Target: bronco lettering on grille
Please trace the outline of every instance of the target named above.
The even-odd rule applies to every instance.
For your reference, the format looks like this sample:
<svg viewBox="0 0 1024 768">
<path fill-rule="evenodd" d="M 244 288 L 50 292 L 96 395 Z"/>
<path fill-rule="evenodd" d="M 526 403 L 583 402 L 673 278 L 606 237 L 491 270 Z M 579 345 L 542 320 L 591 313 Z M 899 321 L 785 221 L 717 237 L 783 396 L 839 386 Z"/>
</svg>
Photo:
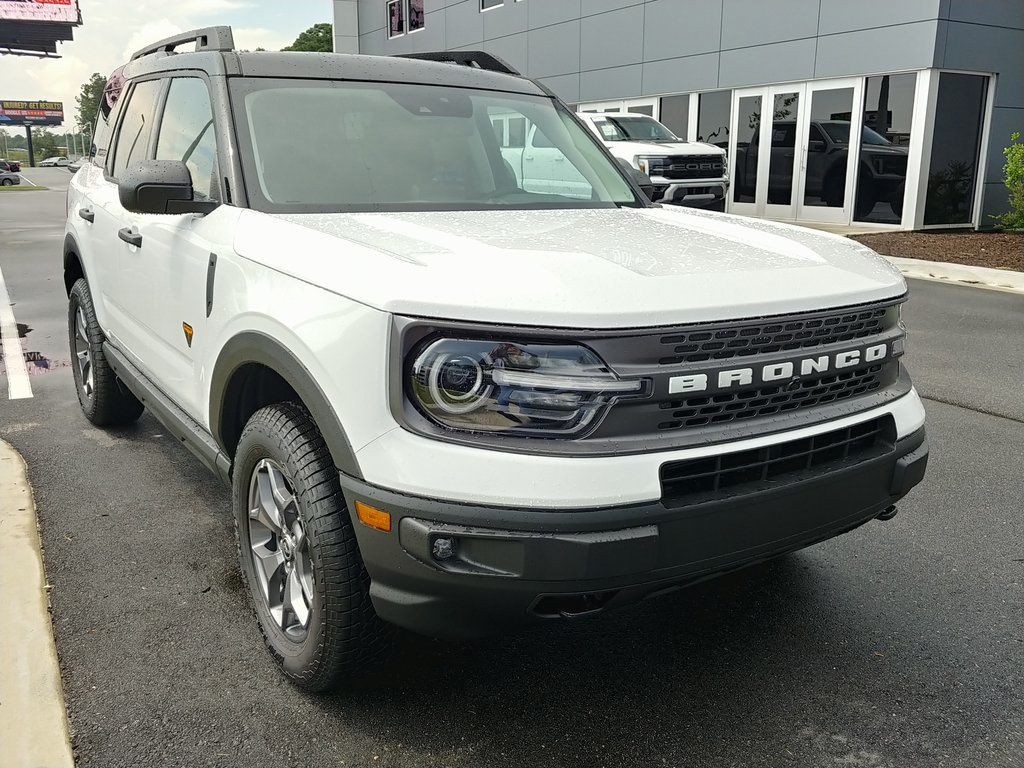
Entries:
<svg viewBox="0 0 1024 768">
<path fill-rule="evenodd" d="M 674 376 L 669 381 L 669 394 L 723 390 L 736 387 L 790 380 L 797 377 L 856 367 L 863 364 L 876 363 L 886 358 L 890 351 L 887 343 L 830 354 L 771 363 L 763 366 L 739 368 Z"/>
</svg>

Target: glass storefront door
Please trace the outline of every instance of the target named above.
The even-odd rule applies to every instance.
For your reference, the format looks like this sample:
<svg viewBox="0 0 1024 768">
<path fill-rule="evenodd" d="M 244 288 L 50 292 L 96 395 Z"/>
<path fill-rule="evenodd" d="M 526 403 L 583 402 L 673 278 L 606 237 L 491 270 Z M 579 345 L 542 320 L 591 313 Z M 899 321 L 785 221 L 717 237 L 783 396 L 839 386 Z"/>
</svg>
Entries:
<svg viewBox="0 0 1024 768">
<path fill-rule="evenodd" d="M 734 213 L 784 219 L 795 219 L 797 195 L 794 188 L 797 181 L 798 140 L 803 130 L 802 106 L 804 85 L 789 85 L 737 90 L 733 94 L 732 123 L 730 138 L 731 193 L 728 210 Z"/>
<path fill-rule="evenodd" d="M 859 79 L 807 84 L 804 108 L 804 130 L 800 138 L 800 204 L 797 216 L 800 220 L 834 223 L 849 223 L 854 207 L 854 175 L 851 170 L 859 143 L 855 138 L 851 144 L 851 136 L 856 137 L 861 130 L 861 116 L 855 106 L 859 104 L 861 83 Z"/>
</svg>

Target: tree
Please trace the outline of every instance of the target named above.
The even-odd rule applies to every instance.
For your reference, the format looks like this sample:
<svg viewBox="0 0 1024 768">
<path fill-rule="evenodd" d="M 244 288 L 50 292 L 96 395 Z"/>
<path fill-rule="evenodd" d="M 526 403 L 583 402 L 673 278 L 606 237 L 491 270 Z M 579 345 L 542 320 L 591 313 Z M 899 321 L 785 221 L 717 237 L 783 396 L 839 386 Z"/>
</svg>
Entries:
<svg viewBox="0 0 1024 768">
<path fill-rule="evenodd" d="M 77 100 L 78 111 L 77 124 L 79 129 L 93 131 L 95 126 L 98 108 L 106 85 L 106 78 L 98 73 L 94 73 L 87 82 L 82 85 Z"/>
<path fill-rule="evenodd" d="M 320 23 L 314 25 L 300 34 L 293 44 L 283 49 L 285 51 L 319 52 L 333 52 L 333 26 L 329 23 Z"/>
</svg>

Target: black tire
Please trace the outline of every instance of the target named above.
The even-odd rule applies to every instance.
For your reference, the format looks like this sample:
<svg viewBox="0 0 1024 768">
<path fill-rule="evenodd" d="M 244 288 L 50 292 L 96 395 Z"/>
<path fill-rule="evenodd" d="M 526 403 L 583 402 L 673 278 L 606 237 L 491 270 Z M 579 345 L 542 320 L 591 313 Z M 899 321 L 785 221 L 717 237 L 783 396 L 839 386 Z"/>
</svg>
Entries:
<svg viewBox="0 0 1024 768">
<path fill-rule="evenodd" d="M 2 182 L 3 186 L 13 186 L 14 184 L 13 180 L 11 179 L 4 179 Z"/>
<path fill-rule="evenodd" d="M 858 182 L 857 195 L 855 203 L 855 219 L 860 220 L 864 219 L 872 213 L 878 201 L 874 179 L 865 173 L 861 173 Z"/>
<path fill-rule="evenodd" d="M 69 298 L 68 323 L 70 349 L 74 379 L 79 401 L 86 418 L 95 426 L 106 427 L 130 424 L 137 420 L 144 410 L 143 404 L 119 381 L 106 360 L 102 347 L 105 337 L 97 321 L 88 284 L 84 278 L 79 278 L 73 286 Z M 91 383 L 87 386 L 87 372 L 80 363 L 80 354 L 86 351 L 83 346 L 87 347 L 92 374 Z M 80 339 L 77 326 L 79 309 L 84 320 L 85 343 Z"/>
<path fill-rule="evenodd" d="M 266 644 L 285 675 L 305 691 L 321 692 L 337 688 L 344 681 L 372 670 L 391 651 L 395 630 L 376 615 L 369 594 L 370 580 L 359 551 L 353 527 L 333 461 L 322 436 L 306 410 L 296 403 L 281 403 L 262 408 L 251 417 L 241 435 L 235 457 L 232 489 L 240 566 Z M 250 488 L 257 468 L 269 461 L 282 471 L 295 500 L 291 514 L 300 521 L 312 570 L 312 589 L 308 601 L 308 626 L 299 629 L 302 637 L 294 638 L 273 615 L 254 561 L 250 520 Z"/>
</svg>

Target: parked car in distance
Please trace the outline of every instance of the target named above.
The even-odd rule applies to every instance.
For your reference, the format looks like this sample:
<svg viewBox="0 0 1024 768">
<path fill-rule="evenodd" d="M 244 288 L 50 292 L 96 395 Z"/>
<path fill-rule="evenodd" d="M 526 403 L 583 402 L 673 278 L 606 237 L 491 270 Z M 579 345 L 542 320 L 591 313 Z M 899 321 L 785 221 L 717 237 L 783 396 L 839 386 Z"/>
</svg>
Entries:
<svg viewBox="0 0 1024 768">
<path fill-rule="evenodd" d="M 702 207 L 722 203 L 729 187 L 727 156 L 722 148 L 703 142 L 688 142 L 679 138 L 661 123 L 649 116 L 630 113 L 595 113 L 585 112 L 577 115 L 605 144 L 613 155 L 630 163 L 633 167 L 649 176 L 655 189 L 654 201 Z"/>
<path fill-rule="evenodd" d="M 858 170 L 855 216 L 859 219 L 867 216 L 879 202 L 888 203 L 896 217 L 902 216 L 909 148 L 895 144 L 867 126 L 863 126 L 861 132 L 860 166 Z M 805 198 L 821 200 L 828 207 L 842 207 L 845 197 L 851 125 L 849 121 L 833 120 L 829 121 L 812 121 L 809 125 Z M 767 197 L 769 203 L 788 204 L 791 195 L 796 151 L 796 123 L 791 120 L 775 120 L 772 125 L 772 148 L 769 170 Z M 750 144 L 737 144 L 734 170 L 736 193 L 753 197 L 756 186 L 760 131 L 754 131 Z"/>
<path fill-rule="evenodd" d="M 39 164 L 40 167 L 66 167 L 70 165 L 70 161 L 68 157 L 62 156 L 55 156 L 42 160 Z"/>
<path fill-rule="evenodd" d="M 19 173 L 21 170 L 21 166 L 20 162 L 6 159 L 0 159 L 0 171 L 5 171 L 15 173 Z"/>
<path fill-rule="evenodd" d="M 387 57 L 234 50 L 231 30 L 220 26 L 171 37 L 135 53 L 97 127 L 94 154 L 69 183 L 63 258 L 73 379 L 84 416 L 102 429 L 134 422 L 146 409 L 230 487 L 241 574 L 271 655 L 290 679 L 309 691 L 333 688 L 382 659 L 397 626 L 436 637 L 472 637 L 600 613 L 793 551 L 896 514 L 895 504 L 923 479 L 928 455 L 924 408 L 904 366 L 906 281 L 890 263 L 854 240 L 782 224 L 650 203 L 610 149 L 551 92 L 485 52 L 466 51 Z M 647 158 L 676 141 L 638 143 Z M 126 439 L 152 439 L 145 429 Z"/>
<path fill-rule="evenodd" d="M 5 186 L 21 185 L 21 177 L 19 174 L 4 170 L 0 170 L 0 185 Z"/>
</svg>

